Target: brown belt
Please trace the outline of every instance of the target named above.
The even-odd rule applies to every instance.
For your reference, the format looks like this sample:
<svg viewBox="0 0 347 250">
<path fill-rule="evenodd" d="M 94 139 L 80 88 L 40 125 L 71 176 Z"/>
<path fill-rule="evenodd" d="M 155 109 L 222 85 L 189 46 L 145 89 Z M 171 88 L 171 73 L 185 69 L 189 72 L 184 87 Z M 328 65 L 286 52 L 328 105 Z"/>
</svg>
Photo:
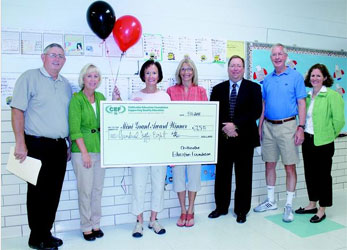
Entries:
<svg viewBox="0 0 347 250">
<path fill-rule="evenodd" d="M 282 124 L 289 121 L 295 120 L 297 118 L 294 116 L 286 119 L 280 120 L 270 120 L 266 118 L 264 119 L 267 121 L 273 124 Z"/>
</svg>

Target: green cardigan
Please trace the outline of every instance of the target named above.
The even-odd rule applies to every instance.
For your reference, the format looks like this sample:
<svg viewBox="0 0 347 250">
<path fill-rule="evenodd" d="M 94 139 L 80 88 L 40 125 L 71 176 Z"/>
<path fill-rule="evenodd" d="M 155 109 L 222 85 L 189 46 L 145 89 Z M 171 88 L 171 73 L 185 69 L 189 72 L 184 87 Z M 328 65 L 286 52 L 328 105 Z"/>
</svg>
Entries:
<svg viewBox="0 0 347 250">
<path fill-rule="evenodd" d="M 69 109 L 69 121 L 70 137 L 72 141 L 72 146 L 71 150 L 73 153 L 80 152 L 75 139 L 83 138 L 86 147 L 89 152 L 100 153 L 100 131 L 99 133 L 100 125 L 100 101 L 106 100 L 103 94 L 99 92 L 95 92 L 96 116 L 93 108 L 91 104 L 85 95 L 82 91 L 74 94 L 70 102 Z M 95 130 L 94 134 L 91 130 Z"/>
<path fill-rule="evenodd" d="M 326 88 L 327 92 L 321 92 L 315 97 L 313 109 L 312 114 L 314 133 L 314 145 L 319 146 L 327 144 L 333 142 L 338 135 L 345 124 L 344 111 L 344 103 L 343 99 L 340 94 L 330 88 Z M 310 104 L 312 95 L 309 93 L 306 99 L 306 108 L 308 109 Z"/>
</svg>

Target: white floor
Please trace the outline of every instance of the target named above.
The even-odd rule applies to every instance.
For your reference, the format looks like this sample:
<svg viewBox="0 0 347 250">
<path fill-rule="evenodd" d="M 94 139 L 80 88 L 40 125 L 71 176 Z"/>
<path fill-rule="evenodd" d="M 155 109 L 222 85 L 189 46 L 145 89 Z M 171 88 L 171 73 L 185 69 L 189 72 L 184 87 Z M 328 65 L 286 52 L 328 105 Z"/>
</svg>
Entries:
<svg viewBox="0 0 347 250">
<path fill-rule="evenodd" d="M 195 216 L 196 225 L 191 228 L 180 228 L 175 225 L 177 218 L 161 220 L 161 224 L 166 228 L 167 232 L 165 235 L 157 235 L 146 227 L 142 238 L 138 239 L 133 238 L 131 234 L 134 224 L 128 224 L 118 225 L 115 227 L 106 227 L 102 228 L 105 234 L 104 237 L 93 242 L 86 242 L 79 231 L 74 231 L 59 233 L 57 236 L 63 239 L 64 243 L 60 249 L 77 249 L 89 250 L 93 249 L 102 250 L 106 249 L 135 250 L 143 250 L 147 249 L 154 250 L 193 250 L 197 249 L 202 250 L 289 250 L 347 250 L 347 227 L 337 230 L 304 238 L 300 237 L 264 218 L 267 215 L 282 213 L 283 201 L 279 203 L 279 210 L 269 212 L 259 213 L 250 212 L 247 218 L 247 222 L 243 224 L 236 223 L 235 218 L 230 210 L 229 214 L 216 219 L 211 219 L 207 218 L 207 214 L 199 214 Z M 347 190 L 334 192 L 334 206 L 327 210 L 327 218 L 342 225 L 347 226 Z M 5 250 L 14 249 L 29 249 L 27 245 L 27 237 L 19 238 L 3 239 L 1 245 L 1 249 Z M 306 205 L 307 198 L 296 198 L 294 205 L 295 208 Z"/>
</svg>

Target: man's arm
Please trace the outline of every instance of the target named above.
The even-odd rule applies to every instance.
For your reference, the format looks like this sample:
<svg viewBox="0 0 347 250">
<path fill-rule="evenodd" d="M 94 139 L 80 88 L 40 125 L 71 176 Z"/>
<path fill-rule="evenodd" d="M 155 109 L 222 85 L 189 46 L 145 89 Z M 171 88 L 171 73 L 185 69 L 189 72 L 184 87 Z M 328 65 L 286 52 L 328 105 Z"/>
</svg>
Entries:
<svg viewBox="0 0 347 250">
<path fill-rule="evenodd" d="M 24 132 L 24 112 L 21 110 L 12 107 L 11 111 L 11 115 L 12 127 L 14 132 L 16 145 L 15 146 L 15 150 L 14 155 L 16 159 L 20 160 L 21 164 L 24 161 L 27 155 L 28 151 L 25 143 Z"/>
<path fill-rule="evenodd" d="M 262 104 L 262 110 L 261 115 L 259 119 L 258 129 L 260 140 L 262 140 L 262 128 L 264 119 L 265 107 L 265 102 L 263 99 Z"/>
<path fill-rule="evenodd" d="M 66 141 L 68 145 L 67 150 L 67 162 L 71 160 L 71 146 L 72 144 L 70 136 L 66 139 L 68 140 Z"/>
<path fill-rule="evenodd" d="M 306 102 L 305 98 L 303 98 L 298 100 L 298 111 L 299 121 L 299 125 L 305 125 L 306 119 Z M 304 139 L 304 130 L 302 127 L 298 127 L 296 132 L 295 135 L 295 143 L 296 145 L 300 145 L 303 143 Z"/>
</svg>

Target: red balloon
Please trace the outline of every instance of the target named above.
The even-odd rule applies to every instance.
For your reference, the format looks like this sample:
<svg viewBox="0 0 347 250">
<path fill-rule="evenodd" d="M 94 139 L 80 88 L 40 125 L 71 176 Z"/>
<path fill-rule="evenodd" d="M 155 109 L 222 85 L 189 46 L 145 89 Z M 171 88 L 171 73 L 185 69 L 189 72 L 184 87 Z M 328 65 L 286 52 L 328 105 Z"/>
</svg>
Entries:
<svg viewBox="0 0 347 250">
<path fill-rule="evenodd" d="M 138 19 L 133 16 L 129 15 L 125 15 L 117 19 L 114 26 L 113 31 L 113 36 L 115 41 L 119 47 L 122 52 L 124 52 L 138 42 L 142 34 L 142 27 Z"/>
</svg>

